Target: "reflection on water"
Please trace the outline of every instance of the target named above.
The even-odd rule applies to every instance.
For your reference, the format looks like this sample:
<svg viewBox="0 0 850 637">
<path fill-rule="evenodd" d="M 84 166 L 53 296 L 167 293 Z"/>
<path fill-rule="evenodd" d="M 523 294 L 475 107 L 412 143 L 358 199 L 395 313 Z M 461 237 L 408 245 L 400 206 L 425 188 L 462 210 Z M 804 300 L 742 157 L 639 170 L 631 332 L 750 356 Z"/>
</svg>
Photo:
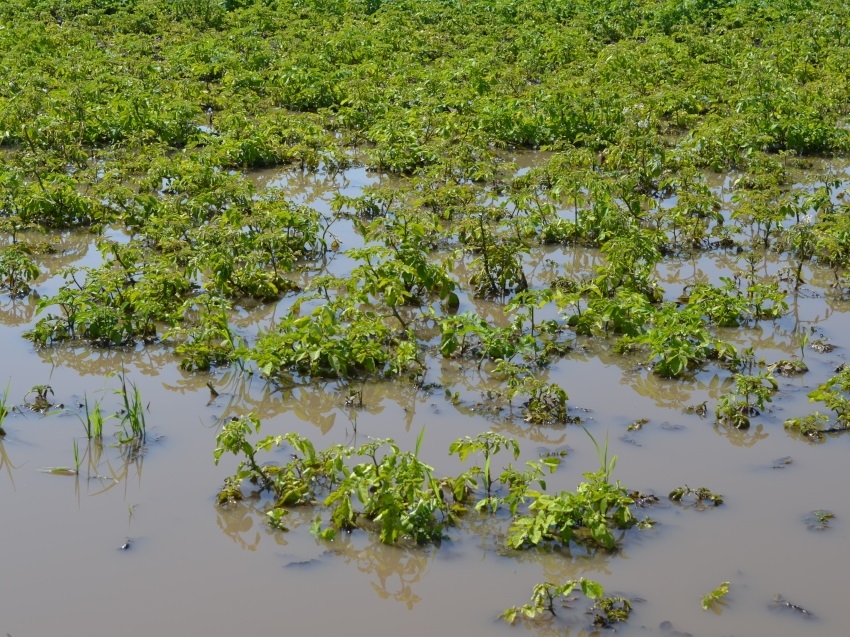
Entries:
<svg viewBox="0 0 850 637">
<path fill-rule="evenodd" d="M 225 507 L 215 505 L 217 525 L 222 532 L 242 549 L 250 551 L 255 551 L 263 538 L 271 537 L 274 543 L 279 546 L 287 546 L 286 531 L 272 529 L 264 522 L 266 518 L 264 506 L 258 498 L 254 498 L 231 504 Z M 293 520 L 291 515 L 286 518 L 286 523 L 293 528 L 299 526 L 297 518 Z"/>
<path fill-rule="evenodd" d="M 0 296 L 0 325 L 19 326 L 26 325 L 32 322 L 35 315 L 39 297 L 35 292 L 23 299 L 12 297 L 6 295 Z"/>
<path fill-rule="evenodd" d="M 341 534 L 333 543 L 333 547 L 328 551 L 333 555 L 341 558 L 346 565 L 355 566 L 360 572 L 370 576 L 370 585 L 379 598 L 403 603 L 409 610 L 422 599 L 414 592 L 414 587 L 426 575 L 438 549 L 428 548 L 396 546 L 390 547 L 382 545 L 374 534 L 367 535 L 361 532 L 349 534 Z"/>
<path fill-rule="evenodd" d="M 13 471 L 18 468 L 13 464 L 8 455 L 3 438 L 0 436 L 0 471 L 2 471 L 8 476 L 12 489 L 15 490 L 15 483 Z"/>
</svg>

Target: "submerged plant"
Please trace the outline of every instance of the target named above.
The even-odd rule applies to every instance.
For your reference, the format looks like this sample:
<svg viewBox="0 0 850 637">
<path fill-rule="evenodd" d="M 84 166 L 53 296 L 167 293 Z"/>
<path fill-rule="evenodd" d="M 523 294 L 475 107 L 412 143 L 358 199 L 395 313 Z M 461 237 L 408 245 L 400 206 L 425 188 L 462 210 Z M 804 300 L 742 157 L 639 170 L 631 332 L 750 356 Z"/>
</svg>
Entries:
<svg viewBox="0 0 850 637">
<path fill-rule="evenodd" d="M 608 628 L 612 627 L 614 624 L 627 621 L 631 613 L 632 609 L 631 602 L 626 598 L 622 596 L 608 596 L 597 598 L 590 610 L 594 617 L 593 622 L 594 626 Z"/>
<path fill-rule="evenodd" d="M 55 395 L 53 388 L 50 385 L 42 384 L 32 386 L 24 397 L 25 401 L 28 396 L 35 394 L 35 397 L 32 402 L 27 404 L 32 410 L 41 413 L 46 412 L 52 405 L 48 398 L 48 395 Z"/>
<path fill-rule="evenodd" d="M 808 530 L 822 531 L 828 529 L 830 526 L 830 521 L 835 518 L 835 514 L 828 510 L 818 509 L 812 511 L 804 517 L 804 521 Z"/>
<path fill-rule="evenodd" d="M 671 501 L 679 503 L 683 502 L 687 496 L 693 496 L 694 500 L 694 505 L 698 508 L 703 508 L 706 502 L 716 507 L 724 503 L 723 496 L 713 493 L 709 489 L 702 487 L 695 489 L 689 487 L 686 485 L 672 490 L 668 496 Z"/>
<path fill-rule="evenodd" d="M 730 582 L 724 582 L 702 599 L 702 609 L 707 610 L 710 608 L 715 608 L 723 603 L 723 599 L 728 593 L 730 589 Z"/>
<path fill-rule="evenodd" d="M 735 374 L 735 392 L 726 394 L 719 401 L 715 412 L 718 423 L 730 425 L 740 429 L 747 429 L 750 424 L 750 417 L 759 415 L 767 403 L 772 402 L 772 396 L 778 389 L 778 383 L 769 372 L 763 372 L 757 375 Z"/>
<path fill-rule="evenodd" d="M 578 580 L 571 580 L 559 585 L 548 582 L 539 583 L 533 587 L 530 602 L 520 607 L 513 607 L 506 609 L 500 616 L 512 625 L 518 617 L 533 619 L 547 612 L 553 617 L 557 615 L 555 605 L 559 600 L 565 604 L 569 597 L 577 587 L 589 600 L 599 600 L 604 594 L 604 588 L 593 580 L 582 578 Z"/>
</svg>

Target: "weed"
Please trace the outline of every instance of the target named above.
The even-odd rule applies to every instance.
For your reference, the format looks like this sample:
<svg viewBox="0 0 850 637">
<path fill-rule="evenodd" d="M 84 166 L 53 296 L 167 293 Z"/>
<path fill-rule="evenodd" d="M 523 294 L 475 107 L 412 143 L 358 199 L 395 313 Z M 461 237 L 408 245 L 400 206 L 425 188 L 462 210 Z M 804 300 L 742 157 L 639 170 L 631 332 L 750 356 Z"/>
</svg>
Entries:
<svg viewBox="0 0 850 637">
<path fill-rule="evenodd" d="M 101 402 L 98 400 L 90 410 L 87 396 L 84 396 L 83 404 L 85 417 L 79 417 L 83 425 L 88 439 L 94 439 L 98 441 L 102 440 L 103 432 L 103 425 L 111 416 L 104 418 L 101 409 Z"/>
<path fill-rule="evenodd" d="M 121 387 L 114 392 L 121 397 L 123 408 L 120 414 L 120 425 L 119 440 L 120 444 L 132 443 L 142 446 L 146 440 L 146 428 L 145 409 L 138 386 L 127 381 L 126 374 L 122 371 L 119 375 Z"/>
</svg>

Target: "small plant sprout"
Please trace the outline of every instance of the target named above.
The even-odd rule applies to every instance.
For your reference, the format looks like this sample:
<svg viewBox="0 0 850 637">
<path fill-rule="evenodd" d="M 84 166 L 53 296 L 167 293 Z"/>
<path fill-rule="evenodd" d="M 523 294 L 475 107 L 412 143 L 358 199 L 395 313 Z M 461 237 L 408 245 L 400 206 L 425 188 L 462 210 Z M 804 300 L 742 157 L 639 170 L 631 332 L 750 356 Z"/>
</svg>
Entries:
<svg viewBox="0 0 850 637">
<path fill-rule="evenodd" d="M 612 474 L 617 462 L 617 456 L 613 456 L 608 461 L 608 436 L 607 431 L 604 443 L 600 445 L 592 434 L 582 424 L 582 428 L 591 440 L 596 451 L 600 466 L 598 473 L 603 477 L 605 482 L 609 482 L 611 474 Z"/>
<path fill-rule="evenodd" d="M 738 429 L 747 429 L 750 425 L 750 417 L 758 416 L 765 407 L 766 403 L 771 402 L 773 394 L 778 390 L 778 383 L 769 372 L 763 372 L 757 375 L 734 374 L 735 392 L 726 394 L 719 399 L 715 414 L 718 423 L 724 425 L 730 425 Z"/>
<path fill-rule="evenodd" d="M 101 442 L 103 433 L 103 426 L 105 422 L 109 417 L 104 418 L 101 408 L 101 404 L 98 400 L 91 409 L 88 402 L 87 396 L 84 396 L 83 406 L 84 408 L 84 418 L 78 416 L 82 422 L 88 439 L 93 439 Z"/>
<path fill-rule="evenodd" d="M 723 597 L 728 594 L 730 587 L 730 582 L 727 581 L 722 583 L 710 593 L 703 597 L 702 602 L 702 609 L 707 610 L 712 609 L 719 610 L 720 606 L 725 604 L 724 603 Z"/>
<path fill-rule="evenodd" d="M 132 442 L 144 445 L 146 438 L 146 430 L 145 409 L 138 386 L 127 381 L 126 376 L 123 372 L 120 374 L 121 388 L 115 392 L 122 397 L 123 409 L 120 416 L 121 431 L 119 433 L 119 442 L 123 444 Z"/>
<path fill-rule="evenodd" d="M 797 333 L 797 342 L 800 349 L 801 356 L 800 354 L 801 362 L 805 356 L 805 348 L 808 343 L 809 339 L 809 331 L 802 329 Z"/>
</svg>

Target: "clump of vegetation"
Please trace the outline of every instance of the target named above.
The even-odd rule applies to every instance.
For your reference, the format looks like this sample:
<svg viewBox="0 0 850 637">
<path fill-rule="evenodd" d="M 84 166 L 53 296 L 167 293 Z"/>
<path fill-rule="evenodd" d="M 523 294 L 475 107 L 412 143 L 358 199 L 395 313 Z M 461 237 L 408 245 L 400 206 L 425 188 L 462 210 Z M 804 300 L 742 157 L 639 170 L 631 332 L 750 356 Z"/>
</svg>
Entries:
<svg viewBox="0 0 850 637">
<path fill-rule="evenodd" d="M 714 493 L 704 487 L 694 489 L 686 486 L 674 488 L 668 496 L 671 501 L 679 503 L 685 502 L 689 496 L 693 498 L 692 506 L 699 508 L 703 508 L 708 504 L 715 507 L 723 504 L 723 496 Z"/>
<path fill-rule="evenodd" d="M 829 416 L 815 412 L 802 417 L 787 419 L 784 423 L 784 427 L 789 431 L 798 433 L 800 436 L 813 442 L 820 442 L 824 440 L 826 436 L 827 429 L 824 425 L 829 422 Z"/>
<path fill-rule="evenodd" d="M 500 617 L 512 625 L 518 618 L 532 620 L 548 613 L 550 617 L 558 616 L 557 607 L 566 608 L 576 599 L 570 596 L 578 589 L 588 599 L 594 602 L 588 611 L 593 617 L 593 625 L 599 628 L 610 627 L 617 623 L 628 621 L 632 608 L 629 600 L 621 596 L 604 596 L 604 589 L 598 582 L 584 578 L 571 580 L 559 585 L 548 582 L 539 583 L 533 587 L 530 602 L 522 606 L 507 608 Z"/>
<path fill-rule="evenodd" d="M 247 479 L 261 490 L 271 492 L 275 502 L 269 517 L 274 526 L 279 526 L 283 512 L 274 510 L 320 502 L 329 509 L 332 527 L 322 530 L 317 522 L 315 529 L 323 539 L 332 539 L 337 530 L 349 531 L 356 528 L 377 528 L 382 542 L 392 544 L 406 536 L 418 543 L 433 542 L 441 539 L 444 526 L 451 523 L 452 513 L 430 468 L 419 460 L 416 453 L 403 452 L 390 440 L 373 441 L 357 448 L 335 446 L 317 453 L 310 441 L 294 434 L 265 437 L 254 444 L 248 441 L 248 435 L 259 433 L 261 424 L 252 414 L 227 422 L 219 434 L 214 455 L 217 464 L 224 452 L 244 456 L 233 475 L 228 478 L 219 496 L 219 503 L 241 498 L 239 485 Z M 256 454 L 287 442 L 297 451 L 293 460 L 283 466 L 259 465 Z M 345 463 L 353 456 L 366 459 L 350 467 Z"/>
<path fill-rule="evenodd" d="M 574 493 L 563 492 L 553 497 L 531 488 L 533 483 L 545 491 L 544 473 L 554 471 L 561 460 L 552 456 L 528 463 L 525 471 L 507 465 L 496 478 L 491 470 L 493 456 L 506 449 L 517 459 L 520 450 L 516 441 L 491 432 L 453 442 L 449 451 L 464 460 L 479 452 L 484 458 L 484 467 L 475 466 L 455 477 L 437 478 L 430 467 L 418 459 L 418 452 L 402 452 L 391 439 L 373 441 L 355 448 L 337 445 L 318 452 L 308 440 L 293 433 L 266 437 L 252 443 L 248 437 L 259 433 L 262 423 L 251 414 L 230 420 L 219 433 L 214 457 L 217 463 L 226 452 L 241 457 L 234 474 L 227 477 L 218 497 L 220 505 L 243 498 L 241 486 L 246 481 L 272 496 L 274 504 L 268 515 L 273 525 L 280 526 L 284 512 L 277 509 L 301 505 L 320 506 L 329 510 L 330 526 L 323 529 L 319 517 L 313 529 L 321 538 L 332 539 L 338 531 L 350 531 L 357 528 L 378 530 L 381 542 L 392 544 L 406 537 L 418 543 L 439 541 L 448 527 L 473 504 L 477 510 L 494 512 L 505 505 L 513 517 L 507 544 L 513 548 L 527 548 L 545 542 L 574 543 L 613 549 L 616 543 L 614 531 L 627 529 L 636 524 L 629 507 L 635 502 L 619 484 L 611 484 L 608 479 L 616 459 L 607 462 L 607 449 L 600 449 L 605 466 L 599 472 L 585 474 L 588 482 L 582 483 Z M 288 443 L 295 451 L 293 459 L 283 466 L 261 464 L 256 455 Z M 482 487 L 474 499 L 472 489 Z M 365 459 L 350 466 L 351 459 Z M 517 512 L 523 506 L 527 514 Z"/>
<path fill-rule="evenodd" d="M 47 395 L 56 396 L 52 386 L 45 384 L 39 384 L 31 387 L 29 391 L 25 394 L 24 399 L 28 407 L 33 411 L 40 413 L 44 413 L 53 406 Z M 31 401 L 26 400 L 31 396 L 34 396 Z"/>
<path fill-rule="evenodd" d="M 609 460 L 607 440 L 601 445 L 585 430 L 595 445 L 601 466 L 598 471 L 583 474 L 587 481 L 580 484 L 574 492 L 565 492 L 555 495 L 533 492 L 527 494 L 530 499 L 529 514 L 516 517 L 510 527 L 507 542 L 509 547 L 517 549 L 534 547 L 544 543 L 569 545 L 569 542 L 612 550 L 616 547 L 615 531 L 629 529 L 637 523 L 631 509 L 634 502 L 627 490 L 618 483 L 610 483 L 610 477 L 616 464 L 616 455 Z"/>
<path fill-rule="evenodd" d="M 561 585 L 545 582 L 535 585 L 532 591 L 530 603 L 522 606 L 509 608 L 502 613 L 502 618 L 512 625 L 518 616 L 530 619 L 535 619 L 540 615 L 547 612 L 552 616 L 556 616 L 555 604 L 560 600 L 565 603 L 577 586 L 588 599 L 597 600 L 603 597 L 604 591 L 601 585 L 592 580 L 582 578 L 578 580 L 570 580 Z"/>
<path fill-rule="evenodd" d="M 725 394 L 718 403 L 715 413 L 718 423 L 730 425 L 738 429 L 745 429 L 749 427 L 751 417 L 758 416 L 768 403 L 772 401 L 772 396 L 778 389 L 778 384 L 769 372 L 763 372 L 757 375 L 734 374 L 735 392 Z"/>
</svg>

